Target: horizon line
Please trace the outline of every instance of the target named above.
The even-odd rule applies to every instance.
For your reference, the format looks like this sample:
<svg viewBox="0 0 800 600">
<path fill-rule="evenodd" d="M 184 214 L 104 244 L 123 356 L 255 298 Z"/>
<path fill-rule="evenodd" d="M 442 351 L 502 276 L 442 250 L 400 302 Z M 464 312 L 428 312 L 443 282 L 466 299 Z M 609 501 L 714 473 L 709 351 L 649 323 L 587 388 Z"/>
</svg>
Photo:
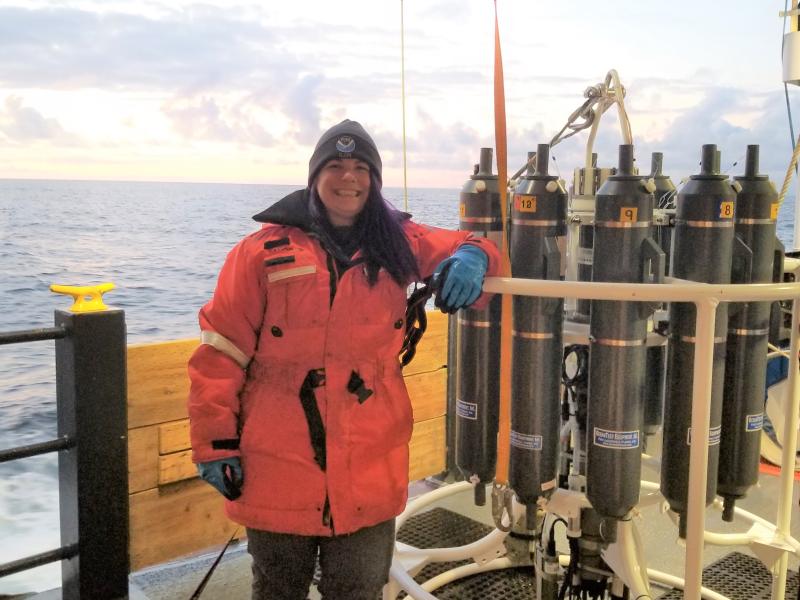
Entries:
<svg viewBox="0 0 800 600">
<path fill-rule="evenodd" d="M 273 186 L 292 187 L 296 189 L 302 189 L 308 186 L 304 184 L 286 183 L 248 182 L 185 180 L 150 180 L 116 179 L 55 178 L 51 177 L 10 177 L 0 176 L 0 182 L 18 181 L 27 182 L 61 182 L 84 183 L 112 183 L 151 184 L 216 185 L 257 186 Z M 461 186 L 409 186 L 408 189 L 424 189 L 447 190 L 457 189 Z M 384 185 L 382 189 L 403 189 L 403 185 Z"/>
</svg>

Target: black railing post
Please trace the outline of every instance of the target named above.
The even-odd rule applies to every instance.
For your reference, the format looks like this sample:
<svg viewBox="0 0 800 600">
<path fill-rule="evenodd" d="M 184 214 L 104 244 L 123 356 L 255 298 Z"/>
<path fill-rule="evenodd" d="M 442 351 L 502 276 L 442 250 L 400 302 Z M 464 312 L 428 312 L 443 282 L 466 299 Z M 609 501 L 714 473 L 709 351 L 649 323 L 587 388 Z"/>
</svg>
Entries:
<svg viewBox="0 0 800 600">
<path fill-rule="evenodd" d="M 123 311 L 116 310 L 76 313 L 57 310 L 55 314 L 55 326 L 64 326 L 68 331 L 67 337 L 56 341 L 56 367 L 58 418 L 58 435 L 75 439 L 76 447 L 59 453 L 59 470 L 61 541 L 62 546 L 77 545 L 78 555 L 62 562 L 62 596 L 64 600 L 73 600 L 94 598 L 117 599 L 128 597 L 129 547 L 126 386 L 126 331 Z"/>
</svg>

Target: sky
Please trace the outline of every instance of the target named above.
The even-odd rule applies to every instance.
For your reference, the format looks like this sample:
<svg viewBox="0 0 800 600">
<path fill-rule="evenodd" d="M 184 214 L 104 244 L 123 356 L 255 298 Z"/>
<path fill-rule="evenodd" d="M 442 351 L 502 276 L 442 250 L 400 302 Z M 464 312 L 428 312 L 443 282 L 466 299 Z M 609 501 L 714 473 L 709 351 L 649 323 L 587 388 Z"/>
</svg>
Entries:
<svg viewBox="0 0 800 600">
<path fill-rule="evenodd" d="M 371 132 L 383 157 L 385 186 L 401 186 L 404 182 L 402 73 L 405 80 L 406 180 L 409 187 L 459 187 L 470 175 L 482 147 L 494 147 L 493 69 L 494 65 L 494 3 L 490 0 L 304 0 L 280 1 L 103 0 L 0 0 L 0 178 L 79 179 L 304 184 L 308 159 L 321 132 L 344 118 L 357 119 Z M 624 87 L 638 165 L 647 172 L 652 151 L 664 152 L 664 171 L 676 181 L 697 172 L 701 145 L 715 143 L 722 150 L 722 171 L 740 175 L 747 144 L 761 144 L 761 168 L 780 185 L 791 155 L 792 144 L 781 72 L 782 0 L 732 0 L 722 4 L 708 0 L 657 2 L 650 0 L 497 0 L 504 72 L 509 174 L 524 164 L 528 151 L 550 141 L 584 99 L 584 91 L 615 69 Z M 615 110 L 603 114 L 594 148 L 601 166 L 615 166 L 622 137 Z M 582 164 L 588 136 L 585 131 L 553 148 L 551 165 L 566 180 Z M 797 90 L 789 86 L 794 115 L 800 118 Z"/>
</svg>

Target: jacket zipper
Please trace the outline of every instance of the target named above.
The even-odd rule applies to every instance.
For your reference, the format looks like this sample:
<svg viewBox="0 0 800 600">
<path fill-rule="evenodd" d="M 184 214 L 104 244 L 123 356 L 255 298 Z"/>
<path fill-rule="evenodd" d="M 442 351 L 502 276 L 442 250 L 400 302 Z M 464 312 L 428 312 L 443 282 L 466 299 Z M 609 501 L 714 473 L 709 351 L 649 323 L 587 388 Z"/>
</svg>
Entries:
<svg viewBox="0 0 800 600">
<path fill-rule="evenodd" d="M 337 289 L 338 277 L 336 262 L 331 254 L 326 252 L 326 260 L 329 272 L 329 276 L 330 298 L 329 297 L 330 306 L 332 307 Z M 330 528 L 332 535 L 335 535 L 334 527 L 331 515 L 331 511 L 329 497 L 327 491 L 327 472 L 326 475 L 326 494 L 323 508 L 322 519 L 323 526 Z"/>
<path fill-rule="evenodd" d="M 333 259 L 332 255 L 326 252 L 326 259 L 329 272 L 329 278 L 330 296 L 329 301 L 330 305 L 332 307 L 337 287 L 338 277 L 338 273 L 335 260 Z"/>
<path fill-rule="evenodd" d="M 331 514 L 329 498 L 326 491 L 326 495 L 323 509 L 322 520 L 322 524 L 326 527 L 330 528 L 332 535 L 335 535 L 334 525 Z"/>
</svg>

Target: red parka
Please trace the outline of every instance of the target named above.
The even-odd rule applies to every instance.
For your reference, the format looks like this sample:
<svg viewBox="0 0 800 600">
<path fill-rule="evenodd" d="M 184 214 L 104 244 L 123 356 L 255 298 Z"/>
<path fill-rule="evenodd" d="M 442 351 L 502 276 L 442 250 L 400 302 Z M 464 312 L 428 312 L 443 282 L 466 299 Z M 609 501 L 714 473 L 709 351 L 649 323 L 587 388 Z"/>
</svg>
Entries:
<svg viewBox="0 0 800 600">
<path fill-rule="evenodd" d="M 228 253 L 212 299 L 199 312 L 204 341 L 190 359 L 189 411 L 194 462 L 203 462 L 240 455 L 244 476 L 242 494 L 236 501 L 226 501 L 227 516 L 248 527 L 276 532 L 326 536 L 351 532 L 396 516 L 406 506 L 408 479 L 408 445 L 414 421 L 398 358 L 404 335 L 406 291 L 381 269 L 376 285 L 369 286 L 363 265 L 356 265 L 337 275 L 335 263 L 309 231 L 308 192 L 304 190 L 293 193 L 254 218 L 266 222 L 262 229 L 246 237 Z M 494 242 L 462 232 L 429 227 L 405 220 L 403 226 L 423 279 L 431 275 L 437 265 L 463 243 L 478 245 L 489 257 L 488 276 L 498 273 L 499 255 Z M 320 374 L 312 393 L 324 428 L 326 458 L 323 470 L 315 456 L 308 422 L 299 393 L 311 370 Z"/>
</svg>

